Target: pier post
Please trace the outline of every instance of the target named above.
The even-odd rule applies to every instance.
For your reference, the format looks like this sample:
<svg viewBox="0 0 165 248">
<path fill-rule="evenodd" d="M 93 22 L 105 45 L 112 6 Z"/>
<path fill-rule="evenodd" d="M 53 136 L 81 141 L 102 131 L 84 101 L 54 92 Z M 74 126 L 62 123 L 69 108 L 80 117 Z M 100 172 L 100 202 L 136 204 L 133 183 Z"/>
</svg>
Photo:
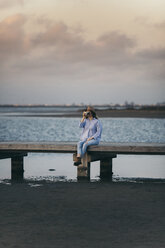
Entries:
<svg viewBox="0 0 165 248">
<path fill-rule="evenodd" d="M 22 155 L 18 155 L 11 158 L 11 179 L 14 180 L 23 180 L 24 169 L 23 166 L 23 159 L 24 157 Z"/>
<path fill-rule="evenodd" d="M 103 180 L 108 180 L 112 181 L 112 174 L 113 176 L 112 167 L 112 156 L 111 158 L 101 159 L 100 162 L 100 179 Z"/>
<path fill-rule="evenodd" d="M 80 180 L 90 180 L 90 163 L 88 158 L 88 154 L 86 153 L 82 159 L 82 164 L 80 164 L 77 168 L 77 179 Z"/>
</svg>

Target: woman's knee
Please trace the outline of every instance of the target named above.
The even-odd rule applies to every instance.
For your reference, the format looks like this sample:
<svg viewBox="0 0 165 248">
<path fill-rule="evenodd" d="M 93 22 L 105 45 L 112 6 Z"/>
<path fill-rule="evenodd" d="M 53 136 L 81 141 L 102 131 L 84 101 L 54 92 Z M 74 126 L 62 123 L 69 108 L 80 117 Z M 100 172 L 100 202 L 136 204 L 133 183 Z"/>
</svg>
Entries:
<svg viewBox="0 0 165 248">
<path fill-rule="evenodd" d="M 86 150 L 88 146 L 88 143 L 84 143 L 83 146 L 83 150 Z"/>
<path fill-rule="evenodd" d="M 82 147 L 83 146 L 83 142 L 81 141 L 80 140 L 77 144 L 78 147 Z"/>
<path fill-rule="evenodd" d="M 100 144 L 99 143 L 99 141 L 97 140 L 90 140 L 88 143 L 89 146 L 96 145 Z"/>
</svg>

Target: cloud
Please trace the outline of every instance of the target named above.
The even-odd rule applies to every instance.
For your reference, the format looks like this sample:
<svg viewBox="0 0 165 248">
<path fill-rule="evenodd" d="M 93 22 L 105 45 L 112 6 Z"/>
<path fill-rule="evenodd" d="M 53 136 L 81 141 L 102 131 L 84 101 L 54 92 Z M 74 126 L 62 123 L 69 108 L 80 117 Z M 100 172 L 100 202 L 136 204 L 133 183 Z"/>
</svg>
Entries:
<svg viewBox="0 0 165 248">
<path fill-rule="evenodd" d="M 74 63 L 89 63 L 95 65 L 101 65 L 105 66 L 110 64 L 114 65 L 120 61 L 120 65 L 125 55 L 128 60 L 128 51 L 137 44 L 134 39 L 128 37 L 124 34 L 114 31 L 101 35 L 97 40 L 89 41 L 84 39 L 83 35 L 82 30 L 80 30 L 68 27 L 65 23 L 61 22 L 48 22 L 48 20 L 39 18 L 39 22 L 44 26 L 44 31 L 39 31 L 34 34 L 26 33 L 24 29 L 24 26 L 27 21 L 27 17 L 18 13 L 17 15 L 11 16 L 7 18 L 0 23 L 0 49 L 1 59 L 9 60 L 15 56 L 16 61 L 18 57 L 25 56 L 26 54 L 33 57 L 38 55 L 38 59 L 45 57 L 53 60 L 57 60 L 65 62 Z"/>
<path fill-rule="evenodd" d="M 136 41 L 133 39 L 129 37 L 122 33 L 115 31 L 111 31 L 111 32 L 101 35 L 97 40 L 98 44 L 103 45 L 101 46 L 107 47 L 114 50 L 125 50 L 125 49 L 134 47 L 136 45 Z"/>
<path fill-rule="evenodd" d="M 125 60 L 127 56 L 127 62 L 129 55 L 129 50 L 135 47 L 136 43 L 135 39 L 128 37 L 124 34 L 117 31 L 113 31 L 102 35 L 95 40 L 85 40 L 82 34 L 77 30 L 70 28 L 65 24 L 60 22 L 61 23 L 56 23 L 48 28 L 43 32 L 35 35 L 32 42 L 35 47 L 39 47 L 43 49 L 47 48 L 47 52 L 50 48 L 51 52 L 51 56 L 57 59 L 74 63 L 90 63 L 90 64 L 103 66 L 116 65 L 116 63 L 122 64 L 122 60 L 126 65 Z"/>
<path fill-rule="evenodd" d="M 65 23 L 59 22 L 60 23 L 56 23 L 48 28 L 45 32 L 37 34 L 34 40 L 33 39 L 33 43 L 40 46 L 40 45 L 45 46 L 59 46 L 65 49 L 65 47 L 73 46 L 76 40 L 76 44 L 77 42 L 77 38 L 76 34 L 71 34 L 73 33 L 69 32 L 69 29 Z"/>
<path fill-rule="evenodd" d="M 26 38 L 27 38 L 24 32 L 23 26 L 26 21 L 26 19 L 24 15 L 18 14 L 16 15 L 14 15 L 3 20 L 0 24 L 0 56 L 1 60 L 0 63 L 5 62 L 14 55 L 18 57 L 22 54 L 25 54 L 26 50 L 25 48 L 26 42 Z"/>
<path fill-rule="evenodd" d="M 0 64 L 1 66 L 0 71 L 4 79 L 23 78 L 31 75 L 32 79 L 36 77 L 53 77 L 66 79 L 67 77 L 87 81 L 90 79 L 97 81 L 96 75 L 99 71 L 101 80 L 106 82 L 123 80 L 124 81 L 137 81 L 138 79 L 155 81 L 158 80 L 164 80 L 164 70 L 165 48 L 163 47 L 149 48 L 138 50 L 138 42 L 135 37 L 129 36 L 117 30 L 110 31 L 101 35 L 95 40 L 85 40 L 82 30 L 71 28 L 63 22 L 57 22 L 41 17 L 38 18 L 39 25 L 43 27 L 42 31 L 39 29 L 32 33 L 26 31 L 25 26 L 29 20 L 29 17 L 21 14 L 17 14 L 4 19 L 0 24 Z"/>
<path fill-rule="evenodd" d="M 24 3 L 24 0 L 1 0 L 0 3 L 0 8 L 7 8 L 12 7 L 16 5 L 21 5 L 21 7 Z"/>
<path fill-rule="evenodd" d="M 165 29 L 165 20 L 164 20 L 160 22 L 153 22 L 153 20 L 145 16 L 139 16 L 135 18 L 134 19 L 133 21 L 138 24 L 139 24 L 144 27 L 145 26 L 148 28 L 155 28 L 159 30 L 160 28 L 160 30 Z"/>
<path fill-rule="evenodd" d="M 165 47 L 161 47 L 159 48 L 149 48 L 143 49 L 137 53 L 137 56 L 139 56 L 146 60 L 150 61 L 153 60 L 151 61 L 160 60 L 165 61 Z"/>
<path fill-rule="evenodd" d="M 161 29 L 165 29 L 165 19 L 164 21 L 157 23 L 154 24 L 154 27 L 157 28 Z"/>
</svg>

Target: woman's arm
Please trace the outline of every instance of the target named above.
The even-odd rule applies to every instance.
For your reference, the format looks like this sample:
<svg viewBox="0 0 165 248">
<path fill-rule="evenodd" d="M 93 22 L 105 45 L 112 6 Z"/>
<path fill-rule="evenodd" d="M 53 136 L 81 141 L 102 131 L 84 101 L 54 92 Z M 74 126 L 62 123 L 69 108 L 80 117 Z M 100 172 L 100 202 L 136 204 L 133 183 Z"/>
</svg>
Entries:
<svg viewBox="0 0 165 248">
<path fill-rule="evenodd" d="M 98 120 L 97 125 L 97 129 L 96 133 L 92 136 L 93 138 L 94 139 L 101 138 L 102 128 L 101 122 Z"/>
<path fill-rule="evenodd" d="M 82 128 L 85 126 L 86 122 L 85 112 L 83 112 L 83 117 L 80 122 L 79 127 Z"/>
</svg>

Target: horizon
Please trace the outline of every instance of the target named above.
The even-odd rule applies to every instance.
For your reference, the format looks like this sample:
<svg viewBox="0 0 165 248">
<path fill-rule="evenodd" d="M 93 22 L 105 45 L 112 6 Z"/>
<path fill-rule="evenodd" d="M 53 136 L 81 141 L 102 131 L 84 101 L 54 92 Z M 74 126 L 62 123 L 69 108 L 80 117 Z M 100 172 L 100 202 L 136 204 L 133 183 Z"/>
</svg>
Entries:
<svg viewBox="0 0 165 248">
<path fill-rule="evenodd" d="M 141 106 L 165 106 L 165 102 L 159 102 L 155 104 L 139 104 L 132 102 L 128 102 L 121 104 L 117 103 L 97 104 L 84 104 L 86 103 L 76 104 L 74 103 L 70 104 L 64 103 L 66 104 L 0 104 L 0 107 L 6 106 L 6 107 L 10 106 L 15 107 L 22 107 L 26 106 L 31 107 L 35 107 L 36 105 L 36 107 L 40 106 L 49 107 L 53 106 L 58 107 L 73 107 L 73 106 L 77 107 L 94 106 L 98 107 L 101 106 L 105 106 L 110 107 L 115 106 L 113 107 L 122 106 L 120 107 L 125 106 L 134 106 L 132 107 Z"/>
</svg>

